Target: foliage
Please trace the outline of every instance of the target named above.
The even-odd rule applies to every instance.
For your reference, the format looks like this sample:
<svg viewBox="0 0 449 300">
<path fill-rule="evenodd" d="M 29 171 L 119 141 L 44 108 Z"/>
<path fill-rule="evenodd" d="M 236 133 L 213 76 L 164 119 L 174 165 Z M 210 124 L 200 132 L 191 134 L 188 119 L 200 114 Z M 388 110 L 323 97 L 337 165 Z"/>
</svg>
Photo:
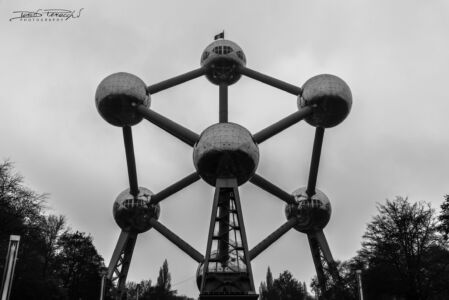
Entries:
<svg viewBox="0 0 449 300">
<path fill-rule="evenodd" d="M 102 258 L 97 254 L 90 237 L 86 237 L 83 232 L 70 233 L 65 228 L 66 221 L 64 216 L 45 215 L 45 205 L 46 195 L 37 193 L 23 185 L 23 178 L 13 172 L 12 162 L 6 161 L 0 164 L 0 271 L 3 275 L 4 267 L 4 259 L 7 251 L 10 235 L 21 235 L 20 243 L 11 295 L 11 299 L 94 299 L 98 298 L 97 274 L 103 269 Z M 77 282 L 80 292 L 73 292 L 74 283 L 68 279 L 67 272 L 69 265 L 77 267 L 70 272 L 78 274 Z"/>
<path fill-rule="evenodd" d="M 437 221 L 434 210 L 426 203 L 421 202 L 411 203 L 407 198 L 397 197 L 393 200 L 386 200 L 385 204 L 378 205 L 378 213 L 368 225 L 363 238 L 362 248 L 354 259 L 348 263 L 347 267 L 351 270 L 346 274 L 354 274 L 356 269 L 363 269 L 363 282 L 366 299 L 386 299 L 401 298 L 413 300 L 430 299 L 449 299 L 449 291 L 447 285 L 449 273 L 449 253 L 444 247 L 444 241 L 438 233 Z M 347 275 L 346 280 L 351 281 L 349 277 L 355 275 Z M 351 283 L 354 285 L 354 278 Z"/>
<path fill-rule="evenodd" d="M 440 207 L 441 208 L 441 212 L 438 218 L 440 222 L 438 229 L 443 235 L 444 239 L 447 241 L 449 237 L 449 195 L 444 196 L 444 201 Z"/>
<path fill-rule="evenodd" d="M 103 259 L 97 252 L 92 243 L 92 238 L 81 232 L 76 231 L 76 233 L 64 232 L 57 242 L 59 250 L 55 258 L 55 268 L 61 281 L 67 292 L 69 299 L 92 299 L 98 297 L 101 284 L 101 278 L 103 270 Z"/>
<path fill-rule="evenodd" d="M 155 286 L 151 286 L 152 282 L 151 280 L 143 280 L 138 284 L 134 282 L 127 282 L 127 293 L 128 299 L 135 299 L 136 295 L 139 294 L 139 299 L 144 300 L 151 300 L 155 299 L 160 300 L 194 300 L 182 295 L 180 296 L 176 295 L 177 291 L 171 289 L 171 275 L 169 271 L 168 264 L 167 260 L 164 260 L 162 267 L 160 268 L 158 277 Z"/>
<path fill-rule="evenodd" d="M 267 271 L 266 282 L 261 283 L 259 290 L 261 300 L 294 300 L 292 299 L 302 300 L 309 299 L 305 286 L 305 283 L 298 282 L 292 275 L 289 271 L 285 271 L 278 276 L 274 281 L 272 275 L 270 268 L 269 267 Z"/>
</svg>

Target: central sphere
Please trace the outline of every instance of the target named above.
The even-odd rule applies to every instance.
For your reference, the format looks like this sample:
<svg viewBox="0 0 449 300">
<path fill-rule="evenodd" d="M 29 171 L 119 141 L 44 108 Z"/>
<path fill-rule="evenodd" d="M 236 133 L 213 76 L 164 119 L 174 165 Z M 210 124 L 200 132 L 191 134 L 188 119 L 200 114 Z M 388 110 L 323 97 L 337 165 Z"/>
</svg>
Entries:
<svg viewBox="0 0 449 300">
<path fill-rule="evenodd" d="M 220 39 L 216 40 L 206 47 L 201 57 L 201 66 L 206 68 L 207 70 L 206 76 L 209 81 L 217 85 L 223 84 L 230 85 L 238 81 L 241 76 L 238 67 L 246 65 L 246 58 L 241 48 L 235 43 L 228 40 Z"/>
<path fill-rule="evenodd" d="M 249 180 L 254 174 L 257 168 L 259 157 L 259 150 L 250 132 L 245 128 L 237 124 L 231 123 L 219 123 L 211 126 L 204 130 L 194 147 L 193 158 L 195 167 L 201 177 L 208 183 L 214 187 L 218 178 L 236 178 L 239 186 Z"/>
<path fill-rule="evenodd" d="M 328 197 L 321 191 L 317 189 L 312 197 L 309 197 L 306 192 L 306 186 L 293 192 L 293 195 L 296 203 L 287 205 L 285 209 L 285 213 L 287 218 L 297 217 L 298 221 L 294 228 L 299 231 L 304 233 L 315 232 L 321 230 L 326 226 L 330 219 L 331 213 L 331 206 Z"/>
<path fill-rule="evenodd" d="M 139 187 L 139 193 L 136 197 L 131 194 L 129 188 L 119 194 L 113 205 L 113 215 L 116 222 L 123 231 L 141 233 L 148 230 L 152 227 L 149 222 L 151 218 L 159 219 L 160 209 L 159 204 L 154 205 L 150 204 L 150 200 L 153 193 L 149 190 L 143 187 Z"/>
</svg>

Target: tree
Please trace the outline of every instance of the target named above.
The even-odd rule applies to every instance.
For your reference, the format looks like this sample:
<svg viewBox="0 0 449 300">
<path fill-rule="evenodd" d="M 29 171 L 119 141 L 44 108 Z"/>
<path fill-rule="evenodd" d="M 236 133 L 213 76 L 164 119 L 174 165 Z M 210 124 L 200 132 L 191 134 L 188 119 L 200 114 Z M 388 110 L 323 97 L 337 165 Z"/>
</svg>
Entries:
<svg viewBox="0 0 449 300">
<path fill-rule="evenodd" d="M 98 293 L 101 285 L 101 279 L 104 269 L 104 265 L 102 257 L 98 254 L 92 242 L 92 238 L 84 233 L 76 231 L 75 233 L 65 232 L 61 235 L 57 243 L 59 248 L 55 260 L 55 268 L 64 288 L 65 288 L 69 299 L 94 299 L 98 297 Z"/>
<path fill-rule="evenodd" d="M 55 257 L 58 249 L 58 241 L 60 236 L 65 228 L 66 220 L 64 216 L 49 215 L 43 218 L 41 226 L 42 233 L 44 241 L 44 260 L 43 275 L 44 279 L 47 278 L 48 273 L 49 269 L 54 262 Z"/>
<path fill-rule="evenodd" d="M 438 227 L 439 231 L 443 234 L 444 239 L 447 241 L 449 236 L 449 195 L 445 195 L 444 197 L 444 201 L 440 207 L 441 208 L 441 212 L 438 218 L 440 222 L 439 226 Z"/>
<path fill-rule="evenodd" d="M 139 296 L 139 299 L 144 300 L 195 300 L 182 295 L 180 296 L 176 295 L 177 291 L 171 289 L 171 276 L 168 267 L 168 263 L 165 259 L 161 269 L 160 267 L 158 278 L 155 286 L 151 286 L 152 282 L 151 280 L 142 280 L 139 284 L 132 282 L 127 283 L 127 291 L 128 299 L 134 299 L 138 292 Z"/>
<path fill-rule="evenodd" d="M 4 259 L 8 247 L 9 237 L 12 233 L 21 237 L 11 295 L 11 299 L 80 299 L 97 299 L 100 283 L 98 273 L 103 267 L 102 258 L 97 253 L 92 243 L 92 239 L 83 233 L 72 233 L 65 231 L 65 216 L 46 215 L 44 206 L 47 195 L 39 194 L 23 185 L 23 177 L 13 171 L 13 165 L 9 160 L 0 164 L 0 274 L 4 271 Z"/>
<path fill-rule="evenodd" d="M 273 284 L 276 290 L 278 290 L 280 295 L 280 299 L 285 300 L 299 300 L 306 299 L 306 294 L 303 289 L 303 285 L 295 279 L 289 271 L 285 271 L 280 274 L 278 279 L 274 280 Z"/>
<path fill-rule="evenodd" d="M 37 193 L 23 185 L 23 177 L 13 171 L 13 164 L 9 161 L 4 161 L 0 166 L 0 272 L 3 273 L 4 269 L 4 259 L 7 249 L 10 235 L 12 234 L 21 236 L 14 280 L 11 293 L 11 297 L 17 299 L 52 299 L 61 298 L 62 292 L 59 288 L 57 282 L 50 278 L 44 277 L 45 269 L 45 259 L 46 245 L 45 236 L 42 232 L 42 225 L 45 219 L 43 212 L 46 195 Z"/>
<path fill-rule="evenodd" d="M 446 274 L 449 261 L 448 253 L 442 246 L 442 240 L 437 233 L 437 223 L 435 213 L 429 204 L 421 202 L 411 203 L 407 198 L 397 197 L 392 201 L 387 199 L 385 204 L 378 205 L 379 214 L 368 224 L 367 229 L 363 237 L 362 248 L 358 254 L 357 260 L 363 264 L 365 289 L 369 299 L 381 299 L 386 296 L 404 297 L 411 300 L 432 299 L 437 296 L 437 287 L 441 286 L 442 274 Z"/>
<path fill-rule="evenodd" d="M 259 289 L 260 297 L 261 300 L 276 300 L 280 299 L 280 295 L 278 291 L 274 286 L 274 283 L 270 267 L 268 267 L 267 272 L 266 279 L 266 283 L 262 281 Z"/>
<path fill-rule="evenodd" d="M 139 295 L 139 299 L 145 299 L 147 298 L 141 296 L 146 295 L 148 295 L 148 298 L 151 291 L 152 285 L 151 287 L 152 283 L 151 280 L 143 280 L 139 283 L 133 282 L 134 281 L 129 282 L 126 284 L 127 294 L 128 299 L 134 299 L 138 298 L 135 296 Z"/>
<path fill-rule="evenodd" d="M 305 284 L 300 282 L 295 279 L 289 271 L 285 271 L 279 275 L 279 277 L 273 280 L 272 274 L 270 268 L 268 268 L 266 278 L 266 282 L 262 282 L 259 289 L 260 295 L 260 300 L 288 300 L 292 299 L 298 300 L 309 299 L 305 288 Z"/>
<path fill-rule="evenodd" d="M 171 288 L 171 275 L 168 268 L 168 263 L 166 259 L 165 259 L 161 268 L 160 268 L 158 277 L 154 288 L 150 294 L 151 295 L 152 295 L 154 299 L 167 300 L 173 299 L 173 298 L 176 293 L 176 291 L 172 291 Z"/>
</svg>

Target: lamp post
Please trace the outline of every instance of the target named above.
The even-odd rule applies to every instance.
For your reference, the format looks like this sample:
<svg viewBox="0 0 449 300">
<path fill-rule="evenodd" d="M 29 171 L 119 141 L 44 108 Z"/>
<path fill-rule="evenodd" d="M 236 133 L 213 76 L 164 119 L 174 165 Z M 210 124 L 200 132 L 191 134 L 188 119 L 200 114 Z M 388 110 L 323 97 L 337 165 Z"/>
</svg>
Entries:
<svg viewBox="0 0 449 300">
<path fill-rule="evenodd" d="M 6 260 L 3 277 L 2 283 L 1 296 L 1 300 L 8 300 L 10 296 L 13 280 L 15 267 L 16 263 L 19 244 L 20 240 L 20 236 L 16 235 L 11 235 L 10 238 Z"/>
<path fill-rule="evenodd" d="M 359 270 L 356 270 L 357 281 L 359 293 L 359 299 L 362 300 L 363 300 L 363 293 L 362 284 L 362 280 L 361 276 L 362 272 L 359 268 Z"/>
</svg>

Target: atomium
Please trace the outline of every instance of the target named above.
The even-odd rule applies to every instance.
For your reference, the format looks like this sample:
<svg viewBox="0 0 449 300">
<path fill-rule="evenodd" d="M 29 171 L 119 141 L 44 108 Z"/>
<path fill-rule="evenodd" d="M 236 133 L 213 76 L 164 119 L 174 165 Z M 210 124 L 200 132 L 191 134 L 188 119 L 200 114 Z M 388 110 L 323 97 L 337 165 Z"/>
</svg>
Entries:
<svg viewBox="0 0 449 300">
<path fill-rule="evenodd" d="M 350 111 L 352 104 L 352 95 L 349 87 L 343 80 L 336 76 L 327 74 L 323 74 L 312 77 L 303 84 L 303 91 L 302 95 L 298 97 L 298 108 L 301 109 L 307 106 L 314 106 L 314 113 L 310 116 L 306 117 L 306 121 L 313 126 L 327 128 L 336 126 L 346 118 Z"/>
<path fill-rule="evenodd" d="M 230 85 L 238 81 L 241 76 L 238 67 L 246 65 L 246 58 L 242 49 L 235 43 L 228 40 L 220 39 L 216 40 L 206 47 L 201 57 L 201 66 L 206 68 L 207 70 L 206 76 L 209 81 L 217 85 L 223 84 Z"/>
<path fill-rule="evenodd" d="M 152 218 L 159 219 L 160 209 L 159 204 L 154 205 L 149 203 L 153 193 L 149 190 L 139 186 L 139 193 L 136 197 L 130 194 L 130 190 L 126 189 L 117 196 L 113 206 L 113 215 L 116 222 L 121 229 L 126 232 L 131 232 L 142 233 L 151 229 L 150 220 Z"/>
<path fill-rule="evenodd" d="M 204 130 L 194 148 L 193 153 L 193 159 L 195 167 L 202 178 L 211 185 L 214 186 L 218 178 L 236 178 L 238 186 L 243 184 L 253 176 L 256 170 L 259 159 L 259 152 L 258 147 L 254 141 L 250 132 L 242 126 L 232 123 L 219 123 L 211 126 Z"/>
<path fill-rule="evenodd" d="M 122 230 L 108 268 L 107 278 L 118 283 L 119 299 L 126 294 L 126 279 L 138 234 L 153 228 L 164 236 L 198 263 L 196 278 L 201 300 L 215 300 L 227 298 L 257 300 L 257 296 L 250 262 L 288 231 L 293 228 L 307 235 L 317 273 L 317 279 L 321 290 L 326 291 L 330 284 L 338 283 L 339 275 L 323 231 L 331 216 L 331 205 L 325 194 L 316 188 L 321 149 L 325 128 L 335 127 L 348 116 L 352 105 L 352 94 L 347 84 L 337 76 L 324 74 L 313 77 L 306 81 L 302 88 L 264 74 L 246 67 L 246 56 L 238 45 L 228 40 L 218 39 L 206 47 L 201 56 L 201 67 L 191 71 L 148 86 L 139 77 L 126 73 L 115 73 L 105 78 L 98 86 L 95 97 L 96 107 L 101 116 L 112 125 L 122 127 L 130 188 L 122 192 L 116 199 L 113 209 L 114 218 Z M 132 127 L 144 118 L 193 148 L 193 162 L 195 171 L 153 195 L 150 190 L 138 186 L 136 163 L 133 146 Z M 290 194 L 256 173 L 259 161 L 259 150 L 258 145 L 303 119 L 316 128 L 307 187 L 301 188 Z M 228 87 L 238 81 L 242 75 L 269 85 L 294 95 L 299 110 L 253 134 L 240 125 L 228 122 Z M 150 109 L 150 96 L 203 75 L 213 84 L 218 85 L 219 101 L 218 123 L 206 128 L 200 135 Z M 160 210 L 159 203 L 200 179 L 215 187 L 207 244 L 206 255 L 202 254 L 158 221 Z M 285 214 L 288 220 L 250 250 L 248 246 L 239 192 L 239 186 L 248 181 L 287 203 Z M 328 281 L 327 275 L 332 276 L 332 281 Z"/>
<path fill-rule="evenodd" d="M 130 126 L 135 125 L 141 121 L 142 117 L 135 110 L 133 105 L 143 104 L 146 108 L 150 106 L 150 98 L 146 91 L 146 85 L 141 79 L 134 75 L 123 72 L 110 75 L 101 81 L 97 88 L 95 99 L 97 109 L 101 116 L 109 123 L 116 126 Z"/>
<path fill-rule="evenodd" d="M 331 207 L 329 199 L 322 191 L 315 189 L 315 194 L 311 197 L 308 196 L 306 192 L 307 188 L 303 187 L 298 189 L 292 193 L 295 199 L 295 203 L 286 205 L 285 210 L 286 218 L 290 219 L 296 216 L 297 222 L 294 228 L 299 231 L 305 233 L 316 232 L 321 230 L 326 226 L 330 219 L 331 215 Z"/>
</svg>

